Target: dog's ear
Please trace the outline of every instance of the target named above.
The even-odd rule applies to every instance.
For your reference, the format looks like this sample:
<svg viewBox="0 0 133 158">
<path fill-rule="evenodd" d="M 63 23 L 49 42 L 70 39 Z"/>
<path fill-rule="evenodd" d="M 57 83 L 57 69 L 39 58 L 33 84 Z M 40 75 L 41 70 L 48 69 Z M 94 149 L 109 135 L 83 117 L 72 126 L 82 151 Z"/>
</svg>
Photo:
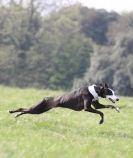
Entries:
<svg viewBox="0 0 133 158">
<path fill-rule="evenodd" d="M 105 88 L 106 87 L 102 86 L 101 85 L 100 90 L 99 96 L 102 96 L 100 97 L 105 98 Z"/>
<path fill-rule="evenodd" d="M 104 87 L 107 88 L 108 88 L 108 87 L 107 83 L 104 83 Z"/>
<path fill-rule="evenodd" d="M 100 87 L 100 90 L 103 94 L 105 89 L 102 85 L 102 87 Z"/>
<path fill-rule="evenodd" d="M 105 87 L 104 84 L 101 83 L 99 86 L 100 88 L 100 92 L 104 92 Z"/>
<path fill-rule="evenodd" d="M 98 92 L 99 96 L 101 96 L 103 98 L 105 98 L 105 88 L 104 84 L 100 83 L 102 84 L 99 84 L 99 94 Z"/>
<path fill-rule="evenodd" d="M 101 82 L 99 85 L 100 88 L 103 88 L 104 86 Z"/>
</svg>

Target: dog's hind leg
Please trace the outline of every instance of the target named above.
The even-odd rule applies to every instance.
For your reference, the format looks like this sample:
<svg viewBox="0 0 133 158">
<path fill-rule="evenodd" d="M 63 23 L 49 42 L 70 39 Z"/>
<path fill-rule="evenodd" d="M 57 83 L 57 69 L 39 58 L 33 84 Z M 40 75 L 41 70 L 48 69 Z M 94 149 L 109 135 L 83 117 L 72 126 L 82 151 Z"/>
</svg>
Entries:
<svg viewBox="0 0 133 158">
<path fill-rule="evenodd" d="M 41 102 L 36 105 L 26 109 L 27 108 L 21 108 L 14 110 L 8 112 L 11 113 L 22 112 L 16 116 L 16 117 L 20 116 L 24 114 L 40 114 L 47 111 L 51 109 L 51 106 L 48 105 L 45 99 L 44 98 Z"/>
<path fill-rule="evenodd" d="M 12 113 L 21 112 L 25 110 L 27 110 L 23 108 L 19 108 L 15 110 L 10 110 L 9 113 Z"/>
<path fill-rule="evenodd" d="M 16 118 L 24 114 L 26 114 L 26 112 L 22 112 L 18 114 L 14 117 Z"/>
<path fill-rule="evenodd" d="M 16 110 L 9 111 L 9 113 L 14 113 L 21 112 L 14 117 L 18 117 L 24 114 L 27 114 L 28 112 L 28 110 L 23 108 L 20 108 Z"/>
</svg>

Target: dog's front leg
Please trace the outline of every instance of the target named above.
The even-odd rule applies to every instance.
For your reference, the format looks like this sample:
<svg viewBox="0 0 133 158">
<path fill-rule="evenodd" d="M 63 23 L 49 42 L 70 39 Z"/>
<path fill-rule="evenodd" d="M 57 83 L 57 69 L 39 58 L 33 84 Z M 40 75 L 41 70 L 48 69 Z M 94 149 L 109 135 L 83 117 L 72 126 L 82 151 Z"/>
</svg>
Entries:
<svg viewBox="0 0 133 158">
<path fill-rule="evenodd" d="M 89 98 L 84 97 L 84 109 L 85 111 L 95 113 L 100 115 L 101 119 L 99 123 L 100 124 L 102 124 L 104 121 L 104 114 L 102 112 L 92 108 L 91 105 L 91 100 L 87 99 Z"/>
<path fill-rule="evenodd" d="M 113 108 L 113 105 L 104 105 L 102 104 L 97 101 L 93 101 L 92 104 L 96 110 L 97 109 L 108 108 Z"/>
<path fill-rule="evenodd" d="M 102 124 L 104 121 L 104 114 L 100 111 L 94 109 L 90 106 L 87 110 L 84 111 L 86 111 L 98 114 L 100 115 L 101 119 L 99 123 L 100 124 Z"/>
<path fill-rule="evenodd" d="M 92 104 L 96 110 L 97 109 L 108 108 L 114 109 L 119 112 L 120 112 L 118 107 L 117 107 L 113 105 L 104 105 L 98 102 L 99 101 L 95 101 L 93 102 L 92 103 Z"/>
</svg>

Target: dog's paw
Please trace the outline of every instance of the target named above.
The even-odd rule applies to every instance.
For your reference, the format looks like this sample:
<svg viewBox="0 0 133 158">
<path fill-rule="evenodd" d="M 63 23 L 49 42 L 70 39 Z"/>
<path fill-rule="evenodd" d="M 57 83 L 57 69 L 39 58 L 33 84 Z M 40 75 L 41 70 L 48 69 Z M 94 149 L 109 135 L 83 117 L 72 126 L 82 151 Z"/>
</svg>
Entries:
<svg viewBox="0 0 133 158">
<path fill-rule="evenodd" d="M 117 107 L 116 106 L 115 110 L 120 113 L 120 109 Z"/>
<path fill-rule="evenodd" d="M 102 118 L 99 123 L 99 124 L 103 124 L 104 120 Z"/>
<path fill-rule="evenodd" d="M 9 113 L 13 113 L 13 111 L 9 111 Z"/>
</svg>

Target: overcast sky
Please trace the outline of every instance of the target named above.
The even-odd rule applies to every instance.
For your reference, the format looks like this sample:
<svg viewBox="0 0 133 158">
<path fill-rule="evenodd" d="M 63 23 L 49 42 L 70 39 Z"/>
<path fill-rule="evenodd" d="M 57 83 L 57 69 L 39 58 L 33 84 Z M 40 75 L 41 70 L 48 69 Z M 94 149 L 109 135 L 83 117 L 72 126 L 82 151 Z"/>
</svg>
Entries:
<svg viewBox="0 0 133 158">
<path fill-rule="evenodd" d="M 79 0 L 79 2 L 81 2 L 83 4 L 89 6 L 87 7 L 92 7 L 100 9 L 103 8 L 109 11 L 113 11 L 112 10 L 119 12 L 132 11 L 133 11 L 133 0 Z"/>
<path fill-rule="evenodd" d="M 57 4 L 59 3 L 61 5 L 66 4 L 70 2 L 72 3 L 77 2 L 79 2 L 86 6 L 88 6 L 90 8 L 105 9 L 109 11 L 125 12 L 126 10 L 126 12 L 129 11 L 133 11 L 133 0 L 43 0 L 45 1 L 41 0 L 37 0 L 35 1 L 40 1 L 42 3 L 46 1 L 49 2 L 56 2 Z M 12 1 L 10 0 L 0 0 L 0 2 L 6 3 L 7 2 Z M 27 3 L 32 0 L 23 0 L 24 3 Z M 19 0 L 14 0 L 17 1 L 21 1 Z"/>
</svg>

